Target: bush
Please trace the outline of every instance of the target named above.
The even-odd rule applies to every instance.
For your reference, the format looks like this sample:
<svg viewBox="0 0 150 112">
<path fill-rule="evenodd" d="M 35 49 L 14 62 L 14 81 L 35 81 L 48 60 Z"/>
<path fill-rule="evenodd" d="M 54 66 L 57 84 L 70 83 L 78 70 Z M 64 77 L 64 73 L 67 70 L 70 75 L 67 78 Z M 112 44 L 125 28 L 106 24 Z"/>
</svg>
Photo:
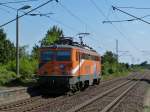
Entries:
<svg viewBox="0 0 150 112">
<path fill-rule="evenodd" d="M 115 73 L 114 72 L 112 68 L 110 68 L 109 70 L 108 68 L 108 73 L 111 74 Z"/>
<path fill-rule="evenodd" d="M 33 59 L 30 59 L 26 57 L 24 57 L 20 59 L 20 75 L 21 79 L 31 79 L 34 75 L 36 73 L 38 61 Z M 7 68 L 9 70 L 15 72 L 16 68 L 16 66 L 15 61 L 12 61 L 8 63 Z"/>
<path fill-rule="evenodd" d="M 11 80 L 15 78 L 16 78 L 16 76 L 15 72 L 9 71 L 5 68 L 7 67 L 5 66 L 0 65 L 0 85 L 4 85 L 10 81 Z"/>
</svg>

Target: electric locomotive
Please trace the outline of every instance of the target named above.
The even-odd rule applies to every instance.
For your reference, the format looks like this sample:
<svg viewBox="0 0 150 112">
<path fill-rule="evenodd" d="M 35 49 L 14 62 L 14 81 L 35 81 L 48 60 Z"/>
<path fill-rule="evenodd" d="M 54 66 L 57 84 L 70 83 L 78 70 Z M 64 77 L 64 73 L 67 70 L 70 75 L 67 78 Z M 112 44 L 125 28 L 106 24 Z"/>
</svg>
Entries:
<svg viewBox="0 0 150 112">
<path fill-rule="evenodd" d="M 94 84 L 99 84 L 101 77 L 101 58 L 99 54 L 94 50 L 90 47 L 86 45 L 81 42 L 80 44 L 76 42 L 73 42 L 73 39 L 68 37 L 62 37 L 58 42 L 53 45 L 48 46 L 44 46 L 39 49 L 40 53 L 39 65 L 38 74 L 38 82 L 43 89 L 45 89 L 45 88 L 50 92 L 60 92 L 68 90 L 75 91 L 82 89 Z"/>
</svg>

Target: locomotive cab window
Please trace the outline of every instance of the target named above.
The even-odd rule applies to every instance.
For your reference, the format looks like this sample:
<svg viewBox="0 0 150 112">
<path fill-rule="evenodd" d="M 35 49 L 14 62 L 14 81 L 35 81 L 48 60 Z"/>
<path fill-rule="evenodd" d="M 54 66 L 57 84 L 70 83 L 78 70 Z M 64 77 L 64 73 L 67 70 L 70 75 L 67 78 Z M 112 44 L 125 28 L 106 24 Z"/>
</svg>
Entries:
<svg viewBox="0 0 150 112">
<path fill-rule="evenodd" d="M 53 57 L 54 52 L 50 51 L 42 51 L 41 53 L 41 57 L 40 55 L 41 60 L 45 62 L 50 61 L 54 58 Z"/>
<path fill-rule="evenodd" d="M 57 51 L 56 54 L 56 61 L 70 61 L 71 59 L 71 51 L 67 50 L 69 51 L 64 51 L 66 50 L 62 51 L 64 50 L 60 51 Z"/>
</svg>

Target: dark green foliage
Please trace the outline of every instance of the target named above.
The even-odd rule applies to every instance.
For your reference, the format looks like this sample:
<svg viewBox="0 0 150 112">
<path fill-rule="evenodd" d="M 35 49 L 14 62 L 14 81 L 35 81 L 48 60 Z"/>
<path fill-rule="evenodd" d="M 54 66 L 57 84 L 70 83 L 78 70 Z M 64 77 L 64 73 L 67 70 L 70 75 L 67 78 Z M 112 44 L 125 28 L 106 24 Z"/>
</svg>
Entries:
<svg viewBox="0 0 150 112">
<path fill-rule="evenodd" d="M 40 41 L 40 45 L 35 45 L 32 51 L 30 56 L 29 54 L 26 50 L 28 46 L 23 46 L 19 48 L 20 66 L 20 75 L 19 79 L 18 76 L 16 77 L 16 73 L 15 75 L 16 69 L 16 62 L 15 58 L 16 54 L 15 52 L 16 52 L 14 44 L 6 38 L 6 34 L 1 28 L 0 31 L 0 85 L 8 84 L 11 79 L 18 78 L 14 81 L 18 81 L 23 82 L 26 80 L 32 79 L 35 75 L 37 70 L 38 65 L 39 53 L 39 47 L 51 45 L 60 39 L 58 38 L 63 36 L 63 31 L 59 28 L 56 26 L 54 26 L 48 30 L 46 36 Z"/>
<path fill-rule="evenodd" d="M 113 74 L 114 72 L 112 68 L 109 68 L 108 71 L 109 74 Z"/>
<path fill-rule="evenodd" d="M 149 62 L 145 61 L 141 63 L 140 66 L 147 66 L 149 64 L 147 63 Z"/>
<path fill-rule="evenodd" d="M 125 64 L 126 69 L 130 69 L 128 68 L 130 67 L 128 63 Z"/>
<path fill-rule="evenodd" d="M 28 48 L 28 45 L 23 45 L 25 46 L 21 46 L 19 49 L 19 56 L 20 58 L 25 57 L 30 57 L 29 54 L 26 49 Z"/>
<path fill-rule="evenodd" d="M 117 62 L 118 64 L 117 60 L 116 55 L 111 52 L 112 51 L 107 51 L 102 57 L 102 73 L 103 75 L 107 74 L 111 74 L 115 72 L 116 72 L 117 66 Z"/>
<path fill-rule="evenodd" d="M 117 63 L 117 56 L 110 51 L 107 51 L 102 57 L 102 63 L 109 62 L 107 63 L 111 64 Z"/>
<path fill-rule="evenodd" d="M 0 85 L 3 85 L 7 83 L 11 80 L 15 78 L 16 78 L 16 74 L 12 71 L 7 70 L 6 64 L 5 66 L 0 65 Z"/>
<path fill-rule="evenodd" d="M 41 46 L 46 46 L 50 45 L 54 43 L 58 40 L 60 39 L 58 38 L 63 36 L 63 31 L 59 28 L 56 26 L 54 26 L 48 30 L 46 35 L 40 42 Z"/>
<path fill-rule="evenodd" d="M 103 75 L 116 74 L 121 73 L 129 69 L 129 65 L 128 64 L 120 63 L 117 61 L 117 56 L 110 51 L 107 51 L 102 57 L 102 73 Z"/>
<path fill-rule="evenodd" d="M 38 60 L 39 58 L 39 46 L 35 44 L 35 46 L 33 47 L 31 55 L 32 59 L 34 59 Z"/>
<path fill-rule="evenodd" d="M 14 60 L 15 58 L 15 49 L 14 45 L 11 41 L 6 38 L 6 33 L 4 33 L 3 29 L 0 29 L 0 62 L 1 64 L 5 64 L 11 60 Z"/>
<path fill-rule="evenodd" d="M 38 63 L 35 59 L 31 59 L 27 57 L 22 57 L 20 60 L 20 77 L 24 79 L 28 78 L 32 78 L 36 72 L 38 64 Z M 15 66 L 16 68 L 15 61 L 12 61 L 8 63 L 7 68 L 9 70 L 15 72 Z"/>
<path fill-rule="evenodd" d="M 137 68 L 140 69 L 150 69 L 150 64 L 146 61 L 141 62 L 140 64 L 136 64 L 131 66 L 132 68 L 136 68 L 137 70 Z"/>
<path fill-rule="evenodd" d="M 31 57 L 34 59 L 39 59 L 39 48 L 43 46 L 47 46 L 53 44 L 58 41 L 60 37 L 63 37 L 63 32 L 59 27 L 55 26 L 54 26 L 48 30 L 45 37 L 40 41 L 39 42 L 40 45 L 35 44 L 35 45 L 32 50 Z"/>
</svg>

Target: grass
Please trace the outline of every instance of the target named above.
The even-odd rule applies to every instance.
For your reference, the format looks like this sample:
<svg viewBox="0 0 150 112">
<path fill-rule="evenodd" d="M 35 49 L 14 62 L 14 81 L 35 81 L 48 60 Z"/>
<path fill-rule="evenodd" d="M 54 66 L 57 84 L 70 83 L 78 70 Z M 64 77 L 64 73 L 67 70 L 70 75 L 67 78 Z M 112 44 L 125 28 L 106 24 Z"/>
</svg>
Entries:
<svg viewBox="0 0 150 112">
<path fill-rule="evenodd" d="M 110 80 L 117 77 L 122 77 L 127 76 L 132 72 L 130 71 L 125 71 L 123 72 L 119 73 L 121 72 L 117 73 L 116 73 L 105 75 L 102 76 L 102 80 Z"/>
<path fill-rule="evenodd" d="M 130 73 L 135 72 L 141 72 L 139 73 L 144 74 L 146 69 L 138 68 L 139 69 L 135 69 L 127 70 L 123 72 L 115 73 L 106 75 L 102 75 L 102 80 L 110 80 L 114 78 L 128 76 Z"/>
</svg>

